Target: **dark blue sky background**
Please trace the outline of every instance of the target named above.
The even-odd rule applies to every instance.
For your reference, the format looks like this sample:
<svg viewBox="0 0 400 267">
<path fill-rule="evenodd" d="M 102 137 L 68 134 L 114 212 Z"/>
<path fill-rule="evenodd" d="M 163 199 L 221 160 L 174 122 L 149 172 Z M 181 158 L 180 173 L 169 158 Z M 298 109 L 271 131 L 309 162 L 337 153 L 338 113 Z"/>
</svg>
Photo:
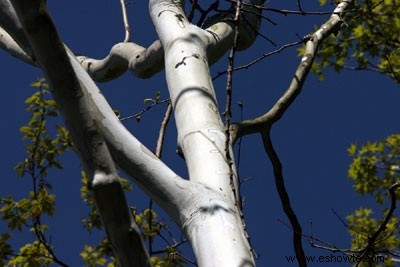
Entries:
<svg viewBox="0 0 400 267">
<path fill-rule="evenodd" d="M 309 76 L 302 93 L 285 115 L 273 128 L 272 137 L 283 164 L 287 188 L 305 234 L 309 234 L 340 247 L 348 248 L 350 241 L 346 230 L 333 213 L 332 208 L 344 217 L 360 207 L 375 207 L 370 198 L 357 196 L 347 175 L 347 168 L 350 161 L 346 150 L 350 144 L 384 139 L 390 134 L 399 132 L 398 116 L 400 92 L 398 86 L 385 76 L 369 72 L 355 72 L 345 71 L 339 74 L 327 70 L 325 79 L 322 83 L 313 75 Z M 293 232 L 276 219 L 287 222 L 275 189 L 271 165 L 263 149 L 260 135 L 254 135 L 243 139 L 239 172 L 242 179 L 250 179 L 242 185 L 242 195 L 245 199 L 244 209 L 248 228 L 254 248 L 261 255 L 257 266 L 298 266 L 286 261 L 285 257 L 294 255 L 291 239 Z M 23 102 L 33 91 L 28 84 L 43 76 L 39 70 L 23 63 L 0 50 L 0 74 L 2 93 L 0 101 L 0 111 L 3 116 L 0 171 L 3 181 L 0 191 L 0 198 L 11 193 L 17 199 L 25 196 L 31 185 L 30 180 L 17 178 L 13 167 L 24 158 L 24 149 L 18 129 L 29 119 Z M 124 36 L 119 1 L 102 0 L 98 1 L 71 1 L 48 1 L 54 20 L 65 43 L 75 52 L 95 58 L 102 58 L 107 54 L 112 45 L 123 40 Z M 85 243 L 93 244 L 98 238 L 98 234 L 86 235 L 80 221 L 87 211 L 79 197 L 80 179 L 80 164 L 73 153 L 63 156 L 64 170 L 51 172 L 50 179 L 54 185 L 54 192 L 57 196 L 57 212 L 53 219 L 49 220 L 51 236 L 57 255 L 71 266 L 83 266 L 79 254 Z M 241 101 L 244 106 L 243 114 L 246 119 L 265 113 L 287 87 L 299 60 L 296 49 L 291 49 L 268 58 L 247 70 L 237 72 L 234 77 L 234 103 Z M 99 86 L 110 101 L 111 105 L 121 110 L 123 117 L 139 112 L 144 106 L 143 99 L 154 96 L 156 91 L 161 91 L 161 99 L 168 96 L 163 72 L 148 80 L 141 80 L 127 73 L 119 79 Z M 326 16 L 286 16 L 270 13 L 264 14 L 279 24 L 274 26 L 264 21 L 260 31 L 279 45 L 299 40 L 296 34 L 303 36 L 313 31 L 314 27 L 326 20 Z M 135 1 L 128 8 L 132 30 L 132 41 L 147 47 L 156 37 L 147 10 L 147 1 Z M 160 121 L 166 106 L 162 105 L 144 114 L 140 123 L 133 120 L 127 120 L 125 124 L 149 149 L 154 149 Z M 184 162 L 175 154 L 176 142 L 175 124 L 170 122 L 163 159 L 180 175 L 187 177 Z M 268 42 L 259 37 L 254 47 L 237 55 L 238 64 L 246 63 L 275 48 Z M 135 185 L 133 191 L 128 195 L 130 204 L 142 209 L 147 207 L 148 200 Z M 225 105 L 225 77 L 221 77 L 214 82 L 222 110 Z M 329 256 L 330 252 L 311 248 L 305 238 L 304 245 L 308 256 Z M 296 1 L 270 1 L 271 7 L 296 9 Z M 14 234 L 13 242 L 17 246 L 32 240 L 30 233 Z M 303 1 L 304 10 L 333 10 L 329 6 L 321 8 L 316 1 Z M 225 69 L 228 61 L 224 58 L 210 70 L 213 75 Z M 240 109 L 234 105 L 234 118 L 240 119 Z M 161 213 L 159 217 L 172 227 L 172 221 Z M 347 266 L 342 263 L 324 263 L 328 266 Z M 6 231 L 6 226 L 0 222 L 0 232 Z M 326 266 L 319 262 L 308 266 Z"/>
</svg>

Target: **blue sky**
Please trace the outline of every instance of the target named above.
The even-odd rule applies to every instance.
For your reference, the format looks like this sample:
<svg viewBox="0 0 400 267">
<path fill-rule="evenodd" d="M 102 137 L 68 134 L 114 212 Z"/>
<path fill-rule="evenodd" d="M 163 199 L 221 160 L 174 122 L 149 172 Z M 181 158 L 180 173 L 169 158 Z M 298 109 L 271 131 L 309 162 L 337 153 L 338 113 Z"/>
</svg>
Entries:
<svg viewBox="0 0 400 267">
<path fill-rule="evenodd" d="M 400 90 L 388 77 L 374 73 L 345 71 L 339 74 L 327 70 L 325 81 L 321 82 L 313 75 L 309 76 L 302 93 L 285 115 L 273 128 L 272 137 L 283 164 L 287 188 L 305 234 L 311 234 L 323 240 L 344 248 L 350 246 L 347 231 L 333 214 L 332 208 L 344 217 L 359 207 L 375 207 L 371 199 L 356 195 L 347 176 L 347 168 L 350 160 L 345 149 L 353 142 L 360 144 L 368 140 L 380 140 L 400 131 L 398 122 Z M 255 135 L 243 138 L 239 172 L 242 179 L 250 179 L 242 185 L 242 196 L 246 199 L 244 208 L 248 228 L 254 248 L 261 255 L 257 266 L 298 266 L 287 262 L 285 257 L 294 255 L 291 240 L 292 232 L 276 219 L 287 222 L 276 192 L 270 163 L 263 149 L 260 135 Z M 0 198 L 11 193 L 17 199 L 24 196 L 30 185 L 28 179 L 18 179 L 12 169 L 16 163 L 24 158 L 24 150 L 18 128 L 29 119 L 24 111 L 24 99 L 32 93 L 28 84 L 43 76 L 39 70 L 27 65 L 0 50 L 0 77 L 3 96 L 0 100 L 0 109 L 3 119 L 0 172 L 4 182 L 0 189 Z M 51 13 L 63 39 L 74 52 L 96 58 L 103 58 L 115 42 L 123 41 L 124 36 L 119 1 L 49 1 Z M 80 179 L 80 164 L 73 153 L 63 156 L 64 170 L 51 172 L 51 177 L 57 197 L 58 211 L 53 220 L 49 221 L 51 233 L 57 255 L 71 266 L 82 266 L 79 255 L 84 243 L 93 243 L 99 235 L 86 235 L 79 220 L 85 215 L 86 210 L 79 197 Z M 244 104 L 243 117 L 248 118 L 263 114 L 285 90 L 299 61 L 296 50 L 292 49 L 268 58 L 247 70 L 237 72 L 234 77 L 234 103 L 240 101 Z M 114 107 L 120 108 L 123 117 L 136 113 L 144 107 L 143 99 L 154 96 L 155 92 L 160 91 L 162 99 L 168 97 L 163 71 L 150 80 L 141 80 L 128 73 L 116 81 L 99 85 Z M 261 32 L 279 45 L 299 40 L 296 34 L 304 36 L 325 20 L 326 16 L 287 16 L 265 13 L 279 25 L 273 26 L 264 20 Z M 132 40 L 144 46 L 149 45 L 156 37 L 147 12 L 147 1 L 136 1 L 128 7 L 132 29 Z M 142 142 L 150 148 L 154 149 L 159 126 L 165 107 L 161 106 L 145 114 L 140 123 L 130 120 L 125 123 Z M 175 153 L 176 145 L 175 126 L 171 120 L 163 159 L 182 176 L 186 175 L 184 163 Z M 255 45 L 247 51 L 238 54 L 238 64 L 246 63 L 262 54 L 275 49 L 269 42 L 259 38 Z M 128 196 L 131 204 L 141 209 L 146 207 L 148 200 L 136 186 Z M 214 81 L 220 107 L 224 108 L 225 76 Z M 311 248 L 305 239 L 304 244 L 307 256 L 329 256 L 330 252 Z M 15 244 L 31 241 L 29 233 L 15 234 Z M 224 58 L 210 70 L 214 74 L 225 69 L 228 61 Z M 316 1 L 303 1 L 305 10 L 321 10 Z M 271 7 L 296 8 L 296 1 L 281 7 L 279 1 L 270 1 Z M 234 106 L 234 119 L 240 119 L 239 108 Z M 326 263 L 326 266 L 347 266 L 342 263 Z M 171 225 L 171 220 L 161 213 L 161 218 Z M 308 266 L 325 266 L 319 262 Z M 0 233 L 6 227 L 0 222 Z"/>
</svg>

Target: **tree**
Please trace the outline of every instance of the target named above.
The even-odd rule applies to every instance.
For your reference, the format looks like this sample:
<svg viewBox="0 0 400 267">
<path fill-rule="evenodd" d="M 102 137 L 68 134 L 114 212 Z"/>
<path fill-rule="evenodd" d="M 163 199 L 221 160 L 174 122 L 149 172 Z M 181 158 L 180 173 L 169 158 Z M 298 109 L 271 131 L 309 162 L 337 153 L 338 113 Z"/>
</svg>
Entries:
<svg viewBox="0 0 400 267">
<path fill-rule="evenodd" d="M 270 111 L 256 119 L 233 123 L 231 118 L 232 92 L 232 73 L 236 51 L 249 48 L 257 35 L 261 18 L 261 2 L 236 2 L 228 11 L 216 14 L 204 22 L 204 31 L 188 22 L 180 1 L 150 1 L 150 12 L 160 41 L 154 43 L 146 49 L 130 42 L 116 44 L 105 60 L 98 61 L 75 55 L 60 40 L 43 2 L 27 3 L 2 1 L 0 25 L 5 29 L 3 45 L 9 52 L 30 63 L 39 66 L 44 71 L 55 99 L 62 113 L 87 175 L 91 177 L 90 188 L 116 254 L 122 266 L 136 266 L 146 266 L 149 261 L 120 185 L 114 162 L 125 172 L 168 213 L 183 230 L 193 249 L 199 266 L 254 266 L 254 260 L 246 235 L 232 146 L 240 137 L 253 133 L 262 133 L 265 148 L 274 166 L 277 184 L 284 208 L 294 228 L 294 244 L 299 263 L 305 265 L 301 242 L 301 228 L 291 207 L 283 182 L 280 163 L 268 134 L 273 124 L 280 118 L 299 93 L 315 58 L 318 47 L 332 33 L 341 32 L 338 27 L 348 17 L 351 22 L 351 1 L 344 1 L 339 4 L 326 22 L 312 34 L 300 40 L 306 44 L 301 61 L 289 88 Z M 105 81 L 116 78 L 129 67 L 140 77 L 148 77 L 159 71 L 163 66 L 164 61 L 169 92 L 173 106 L 178 133 L 178 152 L 183 155 L 188 168 L 190 181 L 181 178 L 148 150 L 122 126 L 92 80 Z M 230 67 L 227 72 L 227 105 L 224 111 L 225 123 L 221 120 L 209 72 L 209 66 L 229 51 Z M 324 50 L 326 54 L 321 59 L 322 64 L 337 54 Z M 395 64 L 386 60 L 385 66 L 391 66 L 387 73 L 396 73 Z M 133 247 L 141 253 L 131 253 Z M 299 2 L 299 13 L 304 13 Z M 200 8 L 194 0 L 193 7 Z M 110 195 L 116 196 L 110 202 Z"/>
</svg>

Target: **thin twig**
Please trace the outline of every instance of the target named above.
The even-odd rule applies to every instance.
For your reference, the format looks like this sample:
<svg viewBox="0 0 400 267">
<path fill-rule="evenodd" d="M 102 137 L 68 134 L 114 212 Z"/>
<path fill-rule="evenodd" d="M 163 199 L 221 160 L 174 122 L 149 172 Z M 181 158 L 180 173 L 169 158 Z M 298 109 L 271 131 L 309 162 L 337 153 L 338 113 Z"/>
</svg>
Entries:
<svg viewBox="0 0 400 267">
<path fill-rule="evenodd" d="M 124 117 L 120 119 L 121 122 L 126 120 L 134 118 L 138 121 L 140 121 L 140 119 L 141 115 L 148 111 L 156 106 L 161 103 L 166 103 L 170 101 L 170 99 L 168 98 L 166 99 L 157 101 L 153 101 L 151 105 L 147 106 L 144 108 L 139 112 L 135 114 Z"/>
<path fill-rule="evenodd" d="M 230 149 L 231 141 L 230 128 L 232 113 L 232 94 L 233 74 L 235 55 L 237 50 L 239 38 L 240 23 L 242 18 L 241 14 L 242 6 L 242 0 L 237 0 L 236 5 L 236 9 L 234 21 L 235 29 L 233 44 L 228 57 L 229 63 L 227 70 L 226 99 L 226 105 L 224 114 L 225 116 L 226 136 L 225 149 L 225 154 L 229 167 L 230 178 L 230 182 L 235 200 L 235 205 L 240 216 L 243 226 L 244 231 L 249 244 L 251 251 L 257 259 L 258 256 L 251 244 L 250 238 L 247 232 L 247 227 L 244 219 L 244 215 L 242 211 L 242 203 L 239 190 L 240 185 L 239 181 L 235 182 L 235 179 L 233 169 L 233 163 L 234 159 L 232 158 Z"/>
<path fill-rule="evenodd" d="M 300 12 L 303 13 L 304 16 L 306 13 L 303 9 L 301 5 L 301 0 L 297 0 L 297 5 Z"/>
<path fill-rule="evenodd" d="M 157 158 L 161 158 L 162 151 L 163 147 L 166 128 L 170 119 L 172 111 L 172 105 L 171 101 L 168 101 L 168 105 L 160 127 L 159 134 L 156 147 L 155 155 Z M 149 202 L 149 210 L 150 210 L 148 219 L 149 229 L 151 232 L 152 230 L 152 222 L 153 218 L 152 214 L 153 208 L 153 201 L 150 197 Z M 149 249 L 149 251 L 152 255 L 153 251 L 152 245 L 153 241 L 153 239 L 152 238 L 149 238 L 148 243 Z"/>
<path fill-rule="evenodd" d="M 158 158 L 161 158 L 165 134 L 167 125 L 170 119 L 172 112 L 172 104 L 170 100 L 168 103 L 167 109 L 165 113 L 164 117 L 161 123 L 161 126 L 159 132 L 159 137 L 158 137 L 156 149 L 155 154 Z"/>
<path fill-rule="evenodd" d="M 311 15 L 331 15 L 332 13 L 333 12 L 328 12 L 310 11 L 312 12 L 308 11 L 307 12 L 303 10 L 301 4 L 299 0 L 297 0 L 297 5 L 299 10 L 291 10 L 275 8 L 268 8 L 264 6 L 257 5 L 250 3 L 243 3 L 243 5 L 247 6 L 256 7 L 263 10 L 264 11 L 269 11 L 285 15 Z M 235 2 L 235 0 L 226 0 L 230 2 Z"/>
<path fill-rule="evenodd" d="M 237 161 L 237 169 L 238 177 L 240 177 L 239 173 L 240 167 L 241 157 L 242 139 L 243 138 L 239 138 L 238 144 Z M 242 102 L 238 102 L 238 105 L 240 109 L 240 119 L 243 120 L 243 104 Z M 239 185 L 239 186 L 245 181 L 241 179 L 240 178 Z M 240 191 L 240 186 L 239 189 Z M 243 203 L 243 200 L 242 201 Z"/>
<path fill-rule="evenodd" d="M 237 192 L 238 188 L 235 187 L 234 177 L 233 170 L 232 166 L 233 162 L 230 149 L 229 149 L 231 141 L 230 139 L 229 128 L 230 127 L 232 114 L 231 115 L 232 97 L 232 92 L 233 70 L 235 55 L 237 48 L 239 36 L 239 29 L 241 14 L 241 1 L 239 0 L 236 4 L 236 11 L 234 20 L 235 24 L 235 33 L 232 47 L 229 54 L 228 59 L 229 62 L 227 70 L 226 97 L 226 105 L 224 114 L 225 118 L 226 130 L 225 156 L 229 166 L 230 177 L 230 181 L 235 200 L 238 210 L 241 210 L 240 201 L 238 197 L 239 192 Z"/>
<path fill-rule="evenodd" d="M 343 218 L 341 218 L 337 212 L 333 209 L 332 210 L 334 214 L 343 225 L 350 230 L 351 230 L 357 233 L 358 234 L 365 236 L 367 236 L 367 235 L 350 226 L 345 222 Z"/>
<path fill-rule="evenodd" d="M 242 16 L 244 21 L 251 29 L 256 35 L 261 37 L 261 38 L 265 40 L 275 47 L 278 45 L 271 39 L 266 36 L 256 29 L 254 27 L 246 18 L 246 16 Z M 243 11 L 243 13 L 247 12 L 248 13 L 252 13 L 254 14 L 256 12 L 248 11 Z M 274 23 L 273 21 L 266 18 L 270 23 Z"/>
<path fill-rule="evenodd" d="M 250 68 L 253 64 L 254 65 L 265 58 L 281 52 L 286 49 L 290 47 L 302 44 L 307 40 L 308 36 L 307 36 L 302 40 L 286 44 L 277 49 L 266 53 L 257 58 L 250 62 L 244 65 L 239 66 L 234 68 L 233 71 L 237 71 Z M 222 71 L 217 73 L 217 75 L 213 77 L 213 81 L 214 80 L 225 74 L 227 74 L 227 71 Z"/>
</svg>

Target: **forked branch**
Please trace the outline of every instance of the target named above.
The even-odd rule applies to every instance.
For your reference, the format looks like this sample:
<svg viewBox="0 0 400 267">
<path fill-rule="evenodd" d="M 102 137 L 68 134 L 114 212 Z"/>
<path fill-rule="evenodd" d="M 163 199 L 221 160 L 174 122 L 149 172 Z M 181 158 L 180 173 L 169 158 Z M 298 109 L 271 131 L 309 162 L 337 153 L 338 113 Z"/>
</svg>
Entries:
<svg viewBox="0 0 400 267">
<path fill-rule="evenodd" d="M 251 133 L 260 132 L 262 135 L 265 150 L 268 155 L 273 166 L 276 185 L 283 209 L 289 220 L 293 230 L 293 243 L 298 263 L 300 267 L 306 267 L 307 263 L 302 245 L 302 229 L 295 213 L 291 206 L 290 199 L 285 187 L 282 169 L 282 165 L 272 143 L 270 136 L 270 132 L 273 124 L 281 118 L 300 93 L 302 89 L 318 50 L 319 45 L 332 33 L 336 31 L 342 22 L 341 14 L 348 8 L 352 2 L 351 0 L 343 0 L 333 12 L 327 22 L 311 35 L 305 38 L 306 42 L 305 52 L 296 70 L 293 78 L 287 90 L 269 111 L 263 115 L 257 118 L 243 121 L 230 127 L 232 141 L 240 137 Z M 299 0 L 298 2 L 300 12 L 303 12 Z"/>
</svg>

